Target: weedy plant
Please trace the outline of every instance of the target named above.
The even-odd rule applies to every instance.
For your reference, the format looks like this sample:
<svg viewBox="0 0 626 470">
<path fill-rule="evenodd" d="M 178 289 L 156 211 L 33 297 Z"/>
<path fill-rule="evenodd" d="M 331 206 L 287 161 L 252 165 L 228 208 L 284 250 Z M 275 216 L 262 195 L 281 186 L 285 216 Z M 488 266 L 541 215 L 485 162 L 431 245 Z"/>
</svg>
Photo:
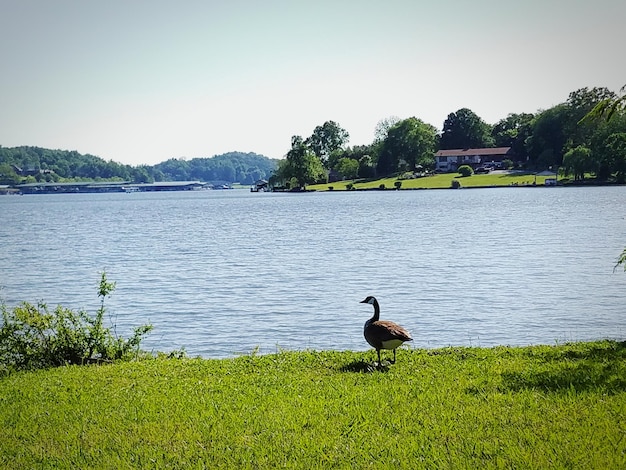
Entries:
<svg viewBox="0 0 626 470">
<path fill-rule="evenodd" d="M 112 333 L 111 329 L 104 326 L 105 300 L 115 289 L 115 283 L 107 280 L 106 273 L 102 271 L 98 289 L 100 306 L 93 317 L 83 310 L 75 311 L 59 305 L 51 311 L 45 303 L 40 302 L 35 305 L 25 301 L 10 310 L 4 303 L 0 306 L 2 317 L 2 324 L 0 328 L 0 375 L 19 370 L 29 370 L 53 367 L 69 364 L 81 364 L 118 361 L 136 358 L 140 353 L 140 344 L 143 337 L 152 330 L 152 325 L 143 325 L 134 329 L 134 334 L 127 340 Z"/>
</svg>

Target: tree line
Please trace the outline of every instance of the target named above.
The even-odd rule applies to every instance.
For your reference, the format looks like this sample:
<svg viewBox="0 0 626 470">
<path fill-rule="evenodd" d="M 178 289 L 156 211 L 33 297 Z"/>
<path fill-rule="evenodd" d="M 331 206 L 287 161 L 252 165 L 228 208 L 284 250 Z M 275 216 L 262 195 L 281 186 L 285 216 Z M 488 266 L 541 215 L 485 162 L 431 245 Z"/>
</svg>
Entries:
<svg viewBox="0 0 626 470">
<path fill-rule="evenodd" d="M 347 179 L 383 177 L 406 172 L 435 170 L 435 154 L 438 150 L 495 147 L 512 147 L 517 167 L 532 170 L 557 168 L 565 175 L 581 180 L 590 174 L 600 181 L 626 182 L 626 113 L 624 109 L 624 97 L 602 87 L 589 88 L 585 87 L 570 93 L 566 101 L 550 108 L 533 113 L 510 114 L 493 125 L 488 124 L 470 109 L 462 108 L 448 115 L 440 132 L 433 126 L 416 117 L 404 119 L 389 116 L 377 123 L 372 144 L 348 147 L 349 133 L 333 120 L 316 127 L 308 138 L 292 136 L 291 147 L 285 159 L 280 161 L 270 181 L 275 186 L 290 188 L 303 188 L 308 184 Z M 596 118 L 603 113 L 608 114 L 612 119 Z"/>
<path fill-rule="evenodd" d="M 149 183 L 163 181 L 206 181 L 239 182 L 250 185 L 259 179 L 269 179 L 276 166 L 276 161 L 264 156 L 253 153 L 232 152 L 208 158 L 181 159 L 173 158 L 153 166 L 147 165 L 133 166 L 105 160 L 91 154 L 81 154 L 76 151 L 56 150 L 27 146 L 8 148 L 0 146 L 0 184 L 11 185 L 39 182 L 53 182 L 98 181 L 128 181 L 136 183 Z"/>
<path fill-rule="evenodd" d="M 25 146 L 12 148 L 0 147 L 0 184 L 16 185 L 21 183 L 94 180 L 127 181 L 142 183 L 165 181 L 219 181 L 251 184 L 260 179 L 268 179 L 273 186 L 303 189 L 307 184 L 346 179 L 382 177 L 406 172 L 429 171 L 435 168 L 435 151 L 442 149 L 493 147 L 512 147 L 518 167 L 529 169 L 559 168 L 562 173 L 580 181 L 591 174 L 600 181 L 626 182 L 626 130 L 625 89 L 619 95 L 605 88 L 584 88 L 570 93 L 567 100 L 548 109 L 532 113 L 510 114 L 491 126 L 470 109 L 463 108 L 449 114 L 440 130 L 416 117 L 401 119 L 393 116 L 380 120 L 375 129 L 373 141 L 367 145 L 348 146 L 349 133 L 334 121 L 328 121 L 314 129 L 310 137 L 293 136 L 286 158 L 277 160 L 253 153 L 232 152 L 208 158 L 173 158 L 152 166 L 147 165 L 131 166 L 74 151 L 56 150 Z M 611 119 L 598 118 L 603 114 Z"/>
</svg>

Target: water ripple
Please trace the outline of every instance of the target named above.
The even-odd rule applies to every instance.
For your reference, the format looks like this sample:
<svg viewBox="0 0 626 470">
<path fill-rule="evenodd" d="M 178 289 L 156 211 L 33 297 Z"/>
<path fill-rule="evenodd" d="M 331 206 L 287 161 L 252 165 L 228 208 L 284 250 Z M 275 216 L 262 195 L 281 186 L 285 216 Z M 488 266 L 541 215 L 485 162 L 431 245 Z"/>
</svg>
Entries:
<svg viewBox="0 0 626 470">
<path fill-rule="evenodd" d="M 623 306 L 625 274 L 612 269 L 624 245 L 626 187 L 608 188 L 494 189 L 454 191 L 420 191 L 293 194 L 253 194 L 242 191 L 140 194 L 23 196 L 1 198 L 0 253 L 0 294 L 7 305 L 38 300 L 94 311 L 99 305 L 95 290 L 103 268 L 117 284 L 117 290 L 107 302 L 109 320 L 119 334 L 128 335 L 134 326 L 150 322 L 156 327 L 143 346 L 164 351 L 184 347 L 192 356 L 223 357 L 254 351 L 273 352 L 279 349 L 369 349 L 362 336 L 362 324 L 372 314 L 370 306 L 358 304 L 366 295 L 377 295 L 385 317 L 400 322 L 414 333 L 416 346 L 530 344 L 624 336 Z"/>
</svg>

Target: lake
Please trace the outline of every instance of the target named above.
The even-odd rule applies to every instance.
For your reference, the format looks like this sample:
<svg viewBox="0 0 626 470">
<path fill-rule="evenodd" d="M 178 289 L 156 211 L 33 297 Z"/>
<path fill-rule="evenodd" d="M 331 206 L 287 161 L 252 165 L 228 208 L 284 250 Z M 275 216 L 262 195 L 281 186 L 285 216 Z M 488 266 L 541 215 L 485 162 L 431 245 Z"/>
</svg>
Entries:
<svg viewBox="0 0 626 470">
<path fill-rule="evenodd" d="M 38 301 L 95 312 L 99 305 L 97 288 L 102 270 L 118 286 L 107 302 L 106 323 L 127 338 L 134 327 L 150 322 L 155 328 L 142 344 L 144 349 L 164 352 L 184 348 L 190 356 L 219 358 L 251 353 L 306 349 L 369 350 L 362 335 L 363 323 L 373 314 L 372 306 L 358 303 L 370 294 L 379 298 L 382 318 L 402 323 L 415 336 L 414 347 L 521 345 L 626 337 L 625 312 L 626 273 L 614 264 L 626 244 L 626 187 L 594 187 L 586 188 L 506 188 L 372 192 L 253 193 L 243 190 L 181 192 L 0 196 L 0 297 L 7 306 Z"/>
</svg>

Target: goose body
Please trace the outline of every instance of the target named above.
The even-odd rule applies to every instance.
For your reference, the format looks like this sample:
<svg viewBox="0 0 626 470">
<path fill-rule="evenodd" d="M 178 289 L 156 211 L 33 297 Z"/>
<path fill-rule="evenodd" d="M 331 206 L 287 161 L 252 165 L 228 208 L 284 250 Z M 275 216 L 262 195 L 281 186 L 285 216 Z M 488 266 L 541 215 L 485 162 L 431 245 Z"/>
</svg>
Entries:
<svg viewBox="0 0 626 470">
<path fill-rule="evenodd" d="M 413 340 L 410 333 L 403 327 L 393 322 L 384 320 L 380 320 L 380 305 L 374 296 L 369 296 L 359 303 L 373 304 L 374 310 L 374 315 L 364 323 L 364 336 L 366 340 L 377 352 L 379 366 L 381 363 L 381 357 L 380 352 L 382 349 L 393 350 L 394 354 L 394 364 L 396 359 L 396 349 L 405 342 Z"/>
</svg>

